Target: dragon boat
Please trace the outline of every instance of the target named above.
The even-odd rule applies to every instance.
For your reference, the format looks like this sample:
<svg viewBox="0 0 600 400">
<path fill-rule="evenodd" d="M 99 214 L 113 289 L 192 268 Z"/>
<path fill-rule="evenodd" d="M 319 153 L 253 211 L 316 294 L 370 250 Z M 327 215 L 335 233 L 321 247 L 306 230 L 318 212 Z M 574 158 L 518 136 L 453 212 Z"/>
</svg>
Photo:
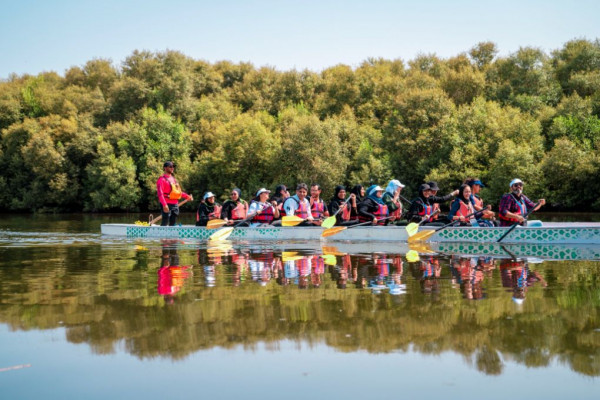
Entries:
<svg viewBox="0 0 600 400">
<path fill-rule="evenodd" d="M 239 227 L 234 228 L 228 239 L 235 240 L 259 241 L 268 240 L 280 241 L 295 240 L 352 241 L 408 242 L 408 235 L 404 226 L 364 226 L 352 227 L 332 236 L 322 238 L 323 227 L 281 227 L 265 225 L 255 227 Z M 512 230 L 501 242 L 505 244 L 574 244 L 600 245 L 600 223 L 544 223 L 543 226 L 521 227 Z M 216 230 L 188 225 L 172 226 L 147 226 L 132 224 L 101 224 L 101 234 L 129 238 L 141 238 L 190 239 L 207 240 Z M 435 233 L 427 242 L 434 243 L 495 243 L 511 228 L 497 227 L 449 227 Z M 436 229 L 436 227 L 421 227 L 419 231 Z"/>
</svg>

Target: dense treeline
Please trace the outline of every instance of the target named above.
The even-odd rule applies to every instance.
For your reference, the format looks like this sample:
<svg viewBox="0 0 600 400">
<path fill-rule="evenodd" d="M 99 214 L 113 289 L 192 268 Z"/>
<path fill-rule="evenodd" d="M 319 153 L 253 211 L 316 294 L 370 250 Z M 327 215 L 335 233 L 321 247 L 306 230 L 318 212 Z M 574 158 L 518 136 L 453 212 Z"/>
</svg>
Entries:
<svg viewBox="0 0 600 400">
<path fill-rule="evenodd" d="M 157 207 L 155 183 L 165 159 L 173 159 L 185 190 L 198 196 L 207 189 L 225 195 L 234 186 L 241 187 L 246 198 L 259 187 L 284 183 L 292 187 L 298 181 L 322 183 L 327 198 L 336 184 L 384 183 L 395 177 L 413 189 L 425 180 L 436 180 L 445 191 L 457 186 L 466 176 L 478 176 L 488 185 L 482 195 L 494 203 L 507 188 L 509 180 L 518 176 L 527 183 L 526 192 L 533 197 L 543 196 L 557 209 L 600 210 L 600 41 L 577 39 L 548 54 L 536 48 L 525 47 L 506 57 L 498 57 L 495 43 L 481 42 L 467 52 L 445 60 L 432 55 L 421 55 L 406 63 L 401 60 L 368 59 L 356 68 L 338 64 L 319 73 L 308 71 L 283 71 L 241 63 L 197 61 L 173 50 L 162 53 L 135 51 L 116 69 L 109 60 L 95 59 L 65 72 L 64 77 L 52 72 L 31 76 L 12 76 L 0 83 L 0 196 L 5 210 L 143 210 Z"/>
</svg>

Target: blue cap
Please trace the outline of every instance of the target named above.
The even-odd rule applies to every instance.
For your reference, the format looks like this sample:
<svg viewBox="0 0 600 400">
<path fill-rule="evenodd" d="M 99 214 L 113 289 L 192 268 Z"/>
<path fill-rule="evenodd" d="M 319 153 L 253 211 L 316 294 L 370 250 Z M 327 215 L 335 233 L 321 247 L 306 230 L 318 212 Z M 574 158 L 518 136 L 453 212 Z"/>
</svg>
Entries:
<svg viewBox="0 0 600 400">
<path fill-rule="evenodd" d="M 485 187 L 485 186 L 480 180 L 476 180 L 472 182 L 471 186 L 474 185 L 480 185 L 481 187 Z"/>
</svg>

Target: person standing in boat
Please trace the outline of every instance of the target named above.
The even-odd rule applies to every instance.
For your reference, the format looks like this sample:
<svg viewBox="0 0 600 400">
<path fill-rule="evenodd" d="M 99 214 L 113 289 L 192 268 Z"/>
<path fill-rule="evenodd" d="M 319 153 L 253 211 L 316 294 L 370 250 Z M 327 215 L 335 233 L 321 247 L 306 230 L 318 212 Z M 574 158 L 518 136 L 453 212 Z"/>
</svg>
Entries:
<svg viewBox="0 0 600 400">
<path fill-rule="evenodd" d="M 313 226 L 314 219 L 311 212 L 311 206 L 309 201 L 306 197 L 308 193 L 308 186 L 304 183 L 297 184 L 297 186 L 295 195 L 286 199 L 283 205 L 284 214 L 290 216 L 294 215 L 305 220 L 297 226 Z"/>
<path fill-rule="evenodd" d="M 268 202 L 270 191 L 264 188 L 262 188 L 257 191 L 255 198 L 251 201 L 247 217 L 248 218 L 252 217 L 251 221 L 254 227 L 260 224 L 271 224 L 274 220 L 280 216 L 279 210 L 277 206 L 277 202 L 275 201 Z"/>
<path fill-rule="evenodd" d="M 329 214 L 337 216 L 335 226 L 349 226 L 354 225 L 358 223 L 357 219 L 351 221 L 351 210 L 353 201 L 355 202 L 356 198 L 354 194 L 350 194 L 350 199 L 346 204 L 346 191 L 344 186 L 339 185 L 334 188 L 334 195 L 331 199 L 329 203 Z"/>
<path fill-rule="evenodd" d="M 539 199 L 537 207 L 529 198 L 523 194 L 523 181 L 517 178 L 512 180 L 509 185 L 511 192 L 502 196 L 499 207 L 499 212 L 500 226 L 511 226 L 516 223 L 523 225 L 526 223 L 525 216 L 531 209 L 536 210 L 545 204 L 545 199 Z"/>
<path fill-rule="evenodd" d="M 402 204 L 399 198 L 400 194 L 402 190 L 405 186 L 398 180 L 391 180 L 386 188 L 382 198 L 388 209 L 390 217 L 390 222 L 395 222 L 399 221 L 402 217 L 403 209 Z"/>
<path fill-rule="evenodd" d="M 311 208 L 311 214 L 314 220 L 314 224 L 320 226 L 323 219 L 329 216 L 329 212 L 326 204 L 320 197 L 322 190 L 319 184 L 312 184 L 310 190 L 311 197 L 310 197 L 309 201 Z"/>
<path fill-rule="evenodd" d="M 162 207 L 161 212 L 162 217 L 161 226 L 175 226 L 179 211 L 178 200 L 182 198 L 186 199 L 193 200 L 193 196 L 183 192 L 179 184 L 174 176 L 174 171 L 175 167 L 173 161 L 166 161 L 163 166 L 164 173 L 157 181 L 157 191 L 158 199 Z"/>
<path fill-rule="evenodd" d="M 215 202 L 215 195 L 210 191 L 205 193 L 203 200 L 200 204 L 197 211 L 196 222 L 196 226 L 206 226 L 209 220 L 218 219 L 221 215 L 221 211 L 222 207 L 219 203 Z"/>
<path fill-rule="evenodd" d="M 372 221 L 373 225 L 387 225 L 388 209 L 382 199 L 383 195 L 384 189 L 377 185 L 372 185 L 367 190 L 368 197 L 358 205 L 358 218 L 360 223 Z"/>
<path fill-rule="evenodd" d="M 248 211 L 248 203 L 241 198 L 241 189 L 235 187 L 230 194 L 231 198 L 224 202 L 221 213 L 221 219 L 226 220 L 228 225 L 233 225 L 242 221 L 246 218 Z"/>
</svg>

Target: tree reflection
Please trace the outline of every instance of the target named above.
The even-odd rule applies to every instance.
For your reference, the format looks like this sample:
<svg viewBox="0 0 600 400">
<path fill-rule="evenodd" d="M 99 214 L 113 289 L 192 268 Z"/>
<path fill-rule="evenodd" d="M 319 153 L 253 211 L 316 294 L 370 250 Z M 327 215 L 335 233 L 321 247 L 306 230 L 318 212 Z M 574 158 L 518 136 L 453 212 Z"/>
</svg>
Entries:
<svg viewBox="0 0 600 400">
<path fill-rule="evenodd" d="M 274 345 L 281 340 L 296 340 L 311 343 L 323 342 L 341 351 L 389 352 L 414 350 L 432 355 L 451 350 L 462 355 L 484 374 L 498 375 L 503 372 L 505 359 L 533 367 L 546 367 L 554 360 L 567 364 L 577 373 L 600 376 L 600 300 L 597 295 L 600 281 L 600 262 L 546 262 L 536 265 L 526 260 L 421 255 L 418 261 L 408 262 L 404 254 L 384 253 L 350 253 L 314 250 L 281 250 L 276 247 L 224 246 L 210 247 L 172 242 L 148 247 L 114 248 L 39 248 L 31 254 L 20 249 L 2 251 L 11 262 L 0 267 L 0 320 L 15 329 L 46 329 L 65 326 L 69 342 L 89 344 L 96 353 L 112 353 L 117 343 L 124 343 L 127 351 L 142 358 L 159 356 L 181 358 L 201 349 L 242 345 L 250 350 L 259 343 Z M 32 257 L 40 261 L 37 265 L 26 264 Z M 512 299 L 526 299 L 519 304 Z"/>
</svg>

